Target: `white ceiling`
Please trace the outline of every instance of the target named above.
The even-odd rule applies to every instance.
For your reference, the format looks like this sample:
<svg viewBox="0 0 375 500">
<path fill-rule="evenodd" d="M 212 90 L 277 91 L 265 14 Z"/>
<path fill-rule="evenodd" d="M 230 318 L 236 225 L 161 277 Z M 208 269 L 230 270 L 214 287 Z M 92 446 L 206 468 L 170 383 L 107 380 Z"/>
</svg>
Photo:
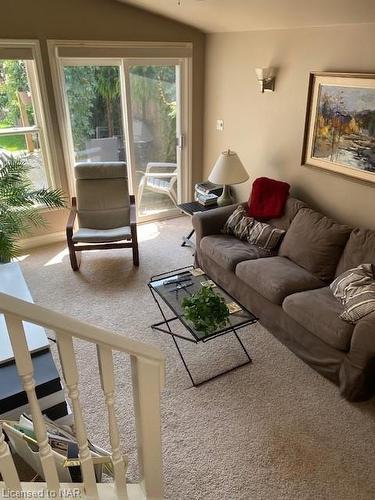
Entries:
<svg viewBox="0 0 375 500">
<path fill-rule="evenodd" d="M 226 32 L 280 29 L 288 29 L 302 27 L 314 27 L 346 24 L 375 22 L 375 0 L 180 0 L 180 6 L 177 0 L 119 0 L 125 3 L 131 4 L 185 23 L 196 27 L 206 32 Z"/>
</svg>

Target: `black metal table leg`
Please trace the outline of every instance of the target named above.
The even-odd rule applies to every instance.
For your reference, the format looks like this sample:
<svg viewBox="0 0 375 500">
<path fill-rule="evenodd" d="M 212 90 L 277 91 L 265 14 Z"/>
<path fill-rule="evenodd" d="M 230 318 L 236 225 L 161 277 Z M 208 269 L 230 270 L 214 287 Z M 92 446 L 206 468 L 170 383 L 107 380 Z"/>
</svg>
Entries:
<svg viewBox="0 0 375 500">
<path fill-rule="evenodd" d="M 177 338 L 184 340 L 188 340 L 194 343 L 199 343 L 189 339 L 173 332 L 169 323 L 179 318 L 175 317 L 167 319 L 164 312 L 161 307 L 151 287 L 150 288 L 151 293 L 156 303 L 163 318 L 163 321 L 150 326 L 154 329 L 164 333 L 168 333 L 172 338 L 179 355 L 188 374 L 193 386 L 197 387 L 215 379 L 219 377 L 229 373 L 239 368 L 248 364 L 252 363 L 252 359 L 247 351 L 238 335 L 236 329 L 232 326 L 232 330 L 247 358 L 245 362 L 235 366 L 200 382 L 196 382 L 194 379 L 186 361 L 178 344 Z M 168 330 L 166 330 L 159 327 L 164 324 Z"/>
<path fill-rule="evenodd" d="M 196 386 L 195 382 L 188 367 L 176 340 L 175 336 L 172 331 L 168 320 L 167 319 L 154 293 L 153 289 L 149 286 L 152 295 L 160 311 L 163 318 L 163 323 L 166 324 L 171 336 L 172 336 L 174 342 L 181 359 L 194 387 L 195 386 Z M 154 326 L 158 327 L 160 323 L 156 325 L 152 325 L 152 329 Z"/>
<path fill-rule="evenodd" d="M 200 384 L 196 384 L 194 380 L 186 362 L 179 347 L 176 339 L 174 335 L 172 335 L 172 337 L 178 352 L 186 370 L 194 387 L 198 387 L 196 386 Z"/>
<path fill-rule="evenodd" d="M 195 231 L 195 229 L 191 229 L 193 230 L 186 236 L 183 236 L 183 241 L 181 245 L 182 247 L 187 246 L 191 247 L 195 249 L 195 244 L 191 241 L 191 237 L 192 237 Z"/>
<path fill-rule="evenodd" d="M 248 359 L 243 363 L 242 363 L 211 377 L 202 381 L 198 383 L 194 383 L 194 382 L 191 376 L 190 378 L 192 379 L 194 387 L 197 387 L 213 380 L 224 375 L 236 370 L 242 367 L 252 363 L 252 359 L 251 358 L 239 337 L 237 332 L 235 328 L 233 327 L 232 326 L 232 331 L 233 331 L 245 354 Z"/>
<path fill-rule="evenodd" d="M 161 301 L 158 294 L 151 285 L 152 281 L 165 275 L 167 273 L 163 273 L 153 277 L 148 285 L 153 298 L 157 305 L 163 320 L 157 323 L 150 325 L 152 329 L 169 335 L 172 337 L 176 348 L 193 386 L 197 387 L 253 362 L 251 358 L 239 336 L 237 330 L 256 322 L 257 318 L 253 315 L 247 320 L 239 325 L 233 326 L 230 321 L 228 327 L 222 330 L 218 330 L 214 335 L 200 338 L 190 332 L 192 337 L 188 337 L 173 331 L 170 324 L 175 321 L 179 321 L 183 324 L 175 309 L 171 305 L 169 308 L 175 315 L 168 319 L 161 305 Z M 205 343 L 226 334 L 233 333 L 246 356 L 246 361 L 200 382 L 195 381 L 178 343 L 178 339 L 188 341 L 197 344 L 200 342 Z M 187 267 L 168 272 L 168 276 L 178 271 L 186 269 L 191 269 L 192 265 Z M 168 302 L 163 302 L 168 306 Z M 188 331 L 190 329 L 185 325 Z"/>
<path fill-rule="evenodd" d="M 234 332 L 237 339 L 251 364 L 252 360 L 250 356 L 247 351 L 238 335 L 237 331 L 233 328 L 233 332 Z"/>
</svg>

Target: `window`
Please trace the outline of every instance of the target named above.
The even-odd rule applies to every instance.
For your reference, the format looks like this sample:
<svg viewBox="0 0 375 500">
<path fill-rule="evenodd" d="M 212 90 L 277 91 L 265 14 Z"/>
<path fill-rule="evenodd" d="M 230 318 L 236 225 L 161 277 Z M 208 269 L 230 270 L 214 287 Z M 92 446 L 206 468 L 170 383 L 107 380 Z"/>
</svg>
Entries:
<svg viewBox="0 0 375 500">
<path fill-rule="evenodd" d="M 30 168 L 29 176 L 33 186 L 38 189 L 52 185 L 50 174 L 49 165 L 50 152 L 48 150 L 45 134 L 45 123 L 40 93 L 39 83 L 35 58 L 33 47 L 20 49 L 9 45 L 9 43 L 4 47 L 0 40 L 0 162 L 5 160 L 12 156 L 21 157 L 26 161 Z M 16 59 L 16 55 L 22 56 Z"/>
</svg>

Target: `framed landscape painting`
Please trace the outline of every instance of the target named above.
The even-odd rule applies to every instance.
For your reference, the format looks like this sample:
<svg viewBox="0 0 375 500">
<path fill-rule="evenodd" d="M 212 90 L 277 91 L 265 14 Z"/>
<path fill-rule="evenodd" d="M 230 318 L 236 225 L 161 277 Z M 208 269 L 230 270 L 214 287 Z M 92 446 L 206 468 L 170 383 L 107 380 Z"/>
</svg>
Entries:
<svg viewBox="0 0 375 500">
<path fill-rule="evenodd" d="M 375 74 L 323 73 L 311 73 L 307 109 L 302 164 L 310 165 L 361 179 L 366 181 L 375 182 Z"/>
</svg>

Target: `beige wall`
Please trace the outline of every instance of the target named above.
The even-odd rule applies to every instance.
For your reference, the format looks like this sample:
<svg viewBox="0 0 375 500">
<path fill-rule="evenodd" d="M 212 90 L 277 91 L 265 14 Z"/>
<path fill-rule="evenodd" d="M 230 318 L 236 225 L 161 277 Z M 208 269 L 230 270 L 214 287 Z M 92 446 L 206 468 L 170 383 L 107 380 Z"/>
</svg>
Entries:
<svg viewBox="0 0 375 500">
<path fill-rule="evenodd" d="M 1 0 L 1 21 L 0 38 L 19 39 L 38 39 L 41 43 L 43 62 L 48 90 L 48 97 L 54 125 L 53 132 L 58 152 L 58 167 L 65 187 L 67 186 L 52 86 L 48 57 L 46 39 L 102 40 L 111 41 L 188 41 L 193 43 L 193 177 L 194 182 L 200 179 L 202 167 L 202 122 L 204 71 L 205 35 L 198 30 L 179 23 L 112 0 Z M 52 221 L 48 230 L 51 232 L 64 229 L 67 215 L 54 212 L 47 217 Z"/>
<path fill-rule="evenodd" d="M 204 171 L 206 177 L 220 151 L 229 147 L 238 152 L 251 177 L 267 176 L 288 181 L 292 186 L 292 191 L 318 209 L 341 221 L 351 224 L 375 228 L 375 184 L 368 184 L 310 167 L 300 166 L 302 146 L 309 71 L 375 72 L 375 24 L 363 24 L 339 27 L 253 32 L 230 34 L 215 34 L 207 36 L 204 155 Z M 260 94 L 253 67 L 271 66 L 279 67 L 275 93 Z M 248 199 L 251 181 L 236 188 L 239 199 Z M 216 132 L 216 119 L 224 119 L 224 132 Z"/>
</svg>

